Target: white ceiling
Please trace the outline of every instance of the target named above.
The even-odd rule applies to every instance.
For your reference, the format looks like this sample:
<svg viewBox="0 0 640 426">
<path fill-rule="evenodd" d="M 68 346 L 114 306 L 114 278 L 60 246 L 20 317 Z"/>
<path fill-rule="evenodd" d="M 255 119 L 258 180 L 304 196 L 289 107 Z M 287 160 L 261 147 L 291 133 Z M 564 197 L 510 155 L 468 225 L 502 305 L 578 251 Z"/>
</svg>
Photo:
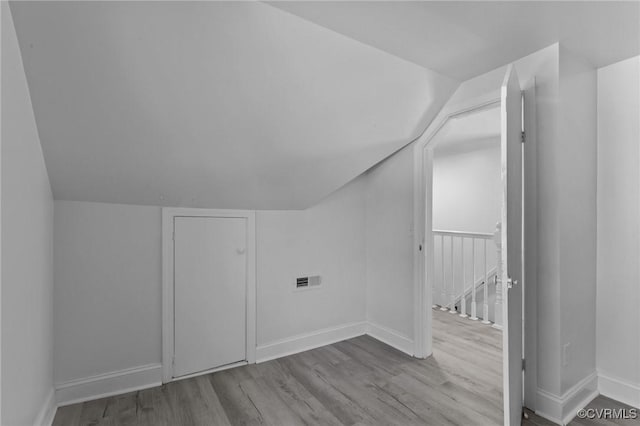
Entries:
<svg viewBox="0 0 640 426">
<path fill-rule="evenodd" d="M 290 209 L 307 208 L 409 142 L 437 112 L 456 84 L 423 68 L 262 3 L 244 2 L 108 2 L 15 2 L 11 4 L 45 158 L 56 199 L 159 205 L 223 208 Z"/>
<path fill-rule="evenodd" d="M 431 142 L 434 146 L 434 155 L 438 156 L 443 155 L 451 155 L 470 151 L 476 149 L 484 149 L 490 146 L 495 146 L 500 144 L 500 121 L 501 119 L 499 106 L 486 109 L 478 110 L 449 120 L 441 127 Z"/>
<path fill-rule="evenodd" d="M 213 208 L 292 209 L 307 208 L 412 140 L 428 123 L 448 97 L 456 84 L 443 74 L 460 81 L 498 67 L 557 41 L 598 66 L 639 54 L 640 2 L 279 2 L 275 3 L 162 1 L 121 2 L 111 1 L 44 2 L 11 2 L 12 9 L 45 158 L 56 199 Z"/>
<path fill-rule="evenodd" d="M 285 2 L 277 1 L 270 4 L 338 32 L 412 62 L 462 81 L 513 61 L 556 42 L 591 62 L 596 68 L 640 54 L 640 2 L 589 1 L 585 2 L 569 1 L 562 2 L 548 1 L 360 1 L 311 1 Z"/>
</svg>

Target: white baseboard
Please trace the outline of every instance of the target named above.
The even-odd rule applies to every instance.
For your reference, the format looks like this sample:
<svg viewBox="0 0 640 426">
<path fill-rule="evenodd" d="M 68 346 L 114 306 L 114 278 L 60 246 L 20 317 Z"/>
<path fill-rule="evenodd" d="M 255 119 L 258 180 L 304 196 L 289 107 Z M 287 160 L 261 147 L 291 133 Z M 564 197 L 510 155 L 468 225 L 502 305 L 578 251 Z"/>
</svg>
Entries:
<svg viewBox="0 0 640 426">
<path fill-rule="evenodd" d="M 535 413 L 540 416 L 557 424 L 562 424 L 562 419 L 563 405 L 562 398 L 543 389 L 537 388 L 537 397 Z"/>
<path fill-rule="evenodd" d="M 596 372 L 593 372 L 566 391 L 561 397 L 542 389 L 537 389 L 537 395 L 536 414 L 549 420 L 557 424 L 566 425 L 576 416 L 578 410 L 583 408 L 599 395 L 598 390 L 598 377 Z"/>
<path fill-rule="evenodd" d="M 640 408 L 640 385 L 636 384 L 598 372 L 598 389 L 600 394 L 633 407 Z"/>
<path fill-rule="evenodd" d="M 161 364 L 150 364 L 143 366 L 121 370 L 104 374 L 78 379 L 56 384 L 55 399 L 58 406 L 62 406 L 101 398 L 162 385 L 162 368 Z"/>
<path fill-rule="evenodd" d="M 259 363 L 320 347 L 365 334 L 367 330 L 367 323 L 363 321 L 335 327 L 328 328 L 309 333 L 302 334 L 256 347 L 256 362 Z"/>
<path fill-rule="evenodd" d="M 263 362 L 327 345 L 366 334 L 403 352 L 413 356 L 413 341 L 395 331 L 379 325 L 365 321 L 361 321 L 299 335 L 273 342 L 256 348 L 256 362 Z M 162 385 L 162 364 L 151 364 L 143 366 L 132 368 L 56 384 L 55 397 L 58 406 L 63 406 L 125 393 Z"/>
<path fill-rule="evenodd" d="M 414 341 L 406 336 L 399 333 L 394 330 L 390 329 L 369 321 L 367 324 L 367 334 L 374 338 L 411 356 L 414 356 Z"/>
<path fill-rule="evenodd" d="M 53 387 L 48 394 L 40 411 L 34 423 L 34 426 L 51 426 L 53 422 L 57 409 L 55 398 L 55 392 Z"/>
</svg>

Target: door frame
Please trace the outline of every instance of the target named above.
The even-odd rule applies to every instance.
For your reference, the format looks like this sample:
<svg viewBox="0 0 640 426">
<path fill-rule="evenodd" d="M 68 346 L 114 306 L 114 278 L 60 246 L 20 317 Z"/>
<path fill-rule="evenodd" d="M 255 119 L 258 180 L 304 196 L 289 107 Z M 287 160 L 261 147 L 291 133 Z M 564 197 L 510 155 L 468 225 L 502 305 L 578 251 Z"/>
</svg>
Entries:
<svg viewBox="0 0 640 426">
<path fill-rule="evenodd" d="M 537 310 L 538 254 L 537 175 L 537 101 L 536 78 L 534 77 L 526 81 L 521 81 L 523 97 L 523 125 L 526 138 L 523 151 L 523 214 L 524 218 L 523 231 L 524 235 L 523 294 L 525 301 L 523 305 L 524 324 L 523 337 L 524 342 L 523 355 L 526 360 L 526 367 L 524 373 L 524 406 L 535 412 L 537 399 Z"/>
<path fill-rule="evenodd" d="M 173 378 L 174 331 L 174 217 L 243 218 L 247 220 L 247 240 L 246 251 L 247 255 L 246 286 L 246 359 L 243 363 L 255 363 L 256 355 L 256 244 L 255 211 L 242 210 L 206 209 L 190 208 L 162 208 L 162 377 L 162 382 L 166 383 L 191 376 Z M 228 365 L 198 373 L 198 375 L 228 368 Z"/>
<path fill-rule="evenodd" d="M 433 150 L 431 143 L 438 132 L 449 120 L 482 110 L 499 106 L 501 102 L 501 90 L 498 88 L 483 95 L 452 105 L 447 105 L 436 117 L 417 141 L 414 147 L 414 261 L 414 356 L 418 358 L 426 358 L 432 355 L 432 288 L 434 277 L 433 245 L 434 241 L 432 226 Z"/>
<path fill-rule="evenodd" d="M 414 357 L 425 358 L 432 354 L 432 288 L 433 277 L 429 275 L 433 269 L 432 258 L 433 236 L 431 227 L 426 227 L 427 219 L 431 225 L 431 217 L 427 217 L 426 213 L 431 211 L 431 199 L 426 194 L 432 190 L 432 149 L 429 144 L 437 133 L 449 119 L 487 106 L 494 103 L 498 106 L 501 101 L 500 88 L 481 96 L 459 103 L 444 107 L 416 142 L 414 148 L 414 329 Z M 533 410 L 536 408 L 537 388 L 537 255 L 538 244 L 537 231 L 537 104 L 536 79 L 533 77 L 525 81 L 521 81 L 523 97 L 523 120 L 526 139 L 523 151 L 524 189 L 524 253 L 523 292 L 525 296 L 524 311 L 524 347 L 523 354 L 526 360 L 526 368 L 524 374 L 524 406 Z M 421 246 L 425 248 L 425 255 L 420 250 Z"/>
</svg>

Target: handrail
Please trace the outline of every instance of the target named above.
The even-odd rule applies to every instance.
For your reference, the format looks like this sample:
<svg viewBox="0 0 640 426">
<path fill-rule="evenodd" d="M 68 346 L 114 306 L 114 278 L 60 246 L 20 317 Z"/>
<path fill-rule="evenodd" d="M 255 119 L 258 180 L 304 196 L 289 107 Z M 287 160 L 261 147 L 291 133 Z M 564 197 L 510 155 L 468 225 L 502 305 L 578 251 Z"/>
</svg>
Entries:
<svg viewBox="0 0 640 426">
<path fill-rule="evenodd" d="M 433 233 L 437 235 L 452 236 L 467 238 L 490 239 L 494 239 L 494 234 L 483 233 L 471 232 L 460 231 L 440 230 L 433 230 Z"/>
<path fill-rule="evenodd" d="M 494 286 L 495 296 L 494 322 L 498 323 L 502 305 L 501 294 L 497 280 L 499 276 L 499 263 L 494 267 L 489 267 L 487 254 L 490 249 L 489 242 L 493 242 L 496 246 L 498 263 L 500 258 L 497 233 L 488 233 L 442 230 L 432 230 L 433 234 L 441 243 L 439 249 L 441 255 L 439 265 L 433 265 L 442 272 L 433 287 L 433 296 L 434 306 L 442 310 L 475 320 L 481 319 L 483 323 L 490 324 L 489 317 L 489 285 Z M 479 304 L 476 298 L 476 294 L 481 288 L 483 299 Z M 476 268 L 476 255 L 480 256 L 480 268 Z M 469 313 L 466 298 L 471 294 L 470 309 Z M 469 260 L 465 258 L 470 251 L 471 256 L 469 269 Z M 445 240 L 450 242 L 445 250 Z M 467 286 L 471 277 L 471 287 Z M 448 259 L 447 266 L 444 259 Z"/>
<path fill-rule="evenodd" d="M 492 281 L 494 277 L 498 278 L 498 271 L 496 266 L 487 271 L 487 277 L 488 281 Z M 476 289 L 482 288 L 485 284 L 485 277 L 480 275 L 476 281 Z M 465 287 L 464 292 L 465 295 L 470 295 L 473 290 L 473 283 Z M 456 298 L 456 301 L 460 300 L 461 298 L 458 291 Z"/>
</svg>

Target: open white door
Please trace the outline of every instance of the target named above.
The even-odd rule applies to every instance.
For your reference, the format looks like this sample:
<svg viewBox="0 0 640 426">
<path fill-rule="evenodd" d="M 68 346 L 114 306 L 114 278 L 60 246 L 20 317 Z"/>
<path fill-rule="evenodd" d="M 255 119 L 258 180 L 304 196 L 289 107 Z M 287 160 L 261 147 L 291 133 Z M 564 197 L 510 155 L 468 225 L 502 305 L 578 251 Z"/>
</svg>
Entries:
<svg viewBox="0 0 640 426">
<path fill-rule="evenodd" d="M 523 303 L 522 278 L 523 274 L 522 201 L 522 95 L 515 69 L 511 64 L 507 69 L 501 90 L 501 143 L 503 196 L 502 219 L 502 288 L 505 301 L 503 311 L 503 381 L 505 425 L 521 425 L 523 394 Z"/>
</svg>

